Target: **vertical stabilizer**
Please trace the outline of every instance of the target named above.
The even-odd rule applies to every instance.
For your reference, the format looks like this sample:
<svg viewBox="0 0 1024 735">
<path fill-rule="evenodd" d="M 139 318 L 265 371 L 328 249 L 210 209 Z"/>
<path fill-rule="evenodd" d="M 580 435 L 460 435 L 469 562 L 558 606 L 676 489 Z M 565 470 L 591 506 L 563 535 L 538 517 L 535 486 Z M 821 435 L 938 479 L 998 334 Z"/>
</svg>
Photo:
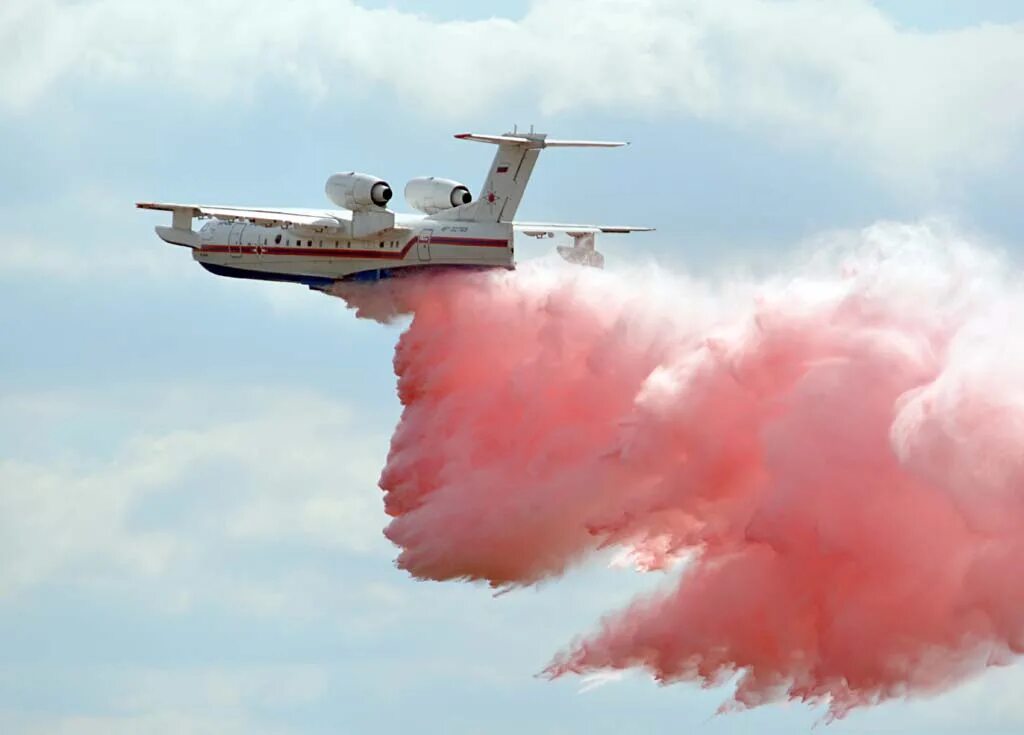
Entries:
<svg viewBox="0 0 1024 735">
<path fill-rule="evenodd" d="M 469 204 L 440 212 L 434 216 L 438 219 L 451 219 L 463 221 L 490 222 L 511 221 L 517 211 L 540 151 L 544 146 L 545 135 L 533 133 L 510 133 L 503 136 L 485 136 L 466 133 L 455 136 L 457 138 L 497 144 L 497 151 L 483 186 L 475 200 Z"/>
<path fill-rule="evenodd" d="M 549 147 L 620 147 L 628 144 L 621 142 L 587 141 L 581 140 L 549 140 L 545 134 L 531 132 L 526 134 L 516 131 L 503 135 L 487 135 L 471 133 L 456 134 L 456 138 L 498 145 L 498 149 L 483 188 L 477 200 L 468 204 L 439 212 L 433 215 L 434 219 L 480 222 L 511 222 L 517 210 L 541 149 Z"/>
<path fill-rule="evenodd" d="M 487 212 L 487 221 L 510 221 L 514 218 L 539 155 L 545 135 L 541 134 L 521 135 L 530 143 L 500 143 L 487 177 L 475 204 L 483 211 Z M 496 218 L 491 218 L 492 213 L 496 214 Z"/>
<path fill-rule="evenodd" d="M 443 210 L 432 216 L 436 219 L 481 222 L 511 222 L 518 208 L 540 151 L 548 147 L 620 147 L 628 144 L 621 142 L 587 141 L 579 140 L 548 140 L 546 134 L 536 133 L 521 133 L 517 131 L 503 135 L 487 135 L 471 133 L 456 134 L 455 138 L 498 145 L 498 149 L 483 187 L 476 201 L 455 208 Z"/>
</svg>

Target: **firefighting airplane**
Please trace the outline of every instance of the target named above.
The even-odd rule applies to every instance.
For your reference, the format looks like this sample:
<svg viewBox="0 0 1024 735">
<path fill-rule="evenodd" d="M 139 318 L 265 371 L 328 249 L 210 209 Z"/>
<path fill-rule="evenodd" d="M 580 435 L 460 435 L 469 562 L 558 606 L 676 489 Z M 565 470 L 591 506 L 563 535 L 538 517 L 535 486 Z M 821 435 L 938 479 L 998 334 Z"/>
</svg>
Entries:
<svg viewBox="0 0 1024 735">
<path fill-rule="evenodd" d="M 589 141 L 549 140 L 545 134 L 513 132 L 504 135 L 458 134 L 455 138 L 498 145 L 497 151 L 480 196 L 474 201 L 467 186 L 449 179 L 426 177 L 410 180 L 404 189 L 407 202 L 422 215 L 397 214 L 387 208 L 393 193 L 387 181 L 360 172 L 337 173 L 329 177 L 324 188 L 328 199 L 342 209 L 253 208 L 191 204 L 139 202 L 137 208 L 172 212 L 171 227 L 156 226 L 156 233 L 164 242 L 190 248 L 194 259 L 207 270 L 220 276 L 300 283 L 321 291 L 340 281 L 371 281 L 437 267 L 514 268 L 514 231 L 542 239 L 563 231 L 572 238 L 574 244 L 557 248 L 564 259 L 577 264 L 602 267 L 604 258 L 595 248 L 596 232 L 625 233 L 654 229 L 642 227 L 517 222 L 513 219 L 541 149 L 556 147 L 620 147 L 626 143 Z M 197 232 L 193 230 L 193 219 L 208 219 Z"/>
</svg>

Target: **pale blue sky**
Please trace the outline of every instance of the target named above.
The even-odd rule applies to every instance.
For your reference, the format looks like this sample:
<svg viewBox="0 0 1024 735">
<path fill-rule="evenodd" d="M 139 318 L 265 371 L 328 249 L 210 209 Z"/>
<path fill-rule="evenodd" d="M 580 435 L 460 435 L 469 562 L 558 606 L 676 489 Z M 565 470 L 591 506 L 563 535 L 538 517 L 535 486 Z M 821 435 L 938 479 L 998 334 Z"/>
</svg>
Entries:
<svg viewBox="0 0 1024 735">
<path fill-rule="evenodd" d="M 712 718 L 729 689 L 659 688 L 638 673 L 581 695 L 581 681 L 534 679 L 553 652 L 638 591 L 661 581 L 595 562 L 555 583 L 495 598 L 482 586 L 415 583 L 393 567 L 376 480 L 398 412 L 390 355 L 399 329 L 356 321 L 339 302 L 296 286 L 217 280 L 151 232 L 162 218 L 132 209 L 139 199 L 320 207 L 327 175 L 352 168 L 380 174 L 396 186 L 415 175 L 451 176 L 478 187 L 491 150 L 451 139 L 461 129 L 495 132 L 528 123 L 562 137 L 629 138 L 629 150 L 545 152 L 520 212 L 523 219 L 647 223 L 659 231 L 605 244 L 610 261 L 640 258 L 703 274 L 774 267 L 822 231 L 940 215 L 1014 253 L 1022 241 L 1024 8 L 1013 2 L 709 2 L 359 3 L 319 0 L 290 3 L 15 2 L 0 17 L 0 198 L 6 233 L 0 252 L 0 550 L 0 731 L 15 733 L 339 733 L 797 732 L 809 730 L 823 712 L 795 704 Z M 829 727 L 831 732 L 1021 732 L 1020 667 L 998 671 L 933 700 L 890 703 Z M 496 17 L 509 20 L 462 33 L 450 22 Z M 702 62 L 715 71 L 708 87 L 685 82 Z M 760 98 L 750 79 L 783 80 Z M 545 251 L 532 241 L 519 249 L 527 258 Z M 456 61 L 464 70 L 448 84 L 445 76 Z M 687 51 L 691 29 L 703 40 Z"/>
</svg>

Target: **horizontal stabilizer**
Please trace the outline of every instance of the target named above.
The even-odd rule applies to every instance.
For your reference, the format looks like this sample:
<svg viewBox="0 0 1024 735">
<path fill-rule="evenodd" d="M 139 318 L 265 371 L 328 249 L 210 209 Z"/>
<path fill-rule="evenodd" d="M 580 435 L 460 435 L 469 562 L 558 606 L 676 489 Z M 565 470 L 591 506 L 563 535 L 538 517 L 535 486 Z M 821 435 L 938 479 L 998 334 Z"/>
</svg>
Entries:
<svg viewBox="0 0 1024 735">
<path fill-rule="evenodd" d="M 516 145 L 527 144 L 534 142 L 527 138 L 511 135 L 492 135 L 469 133 L 454 134 L 455 139 L 466 140 L 495 144 L 511 144 Z"/>
<path fill-rule="evenodd" d="M 628 146 L 628 142 L 570 140 L 551 140 L 538 136 L 529 137 L 512 134 L 500 135 L 494 135 L 470 133 L 463 133 L 453 136 L 458 139 L 495 144 L 518 145 L 535 148 L 560 147 L 602 147 L 606 148 Z"/>
<path fill-rule="evenodd" d="M 545 140 L 545 147 L 599 147 L 608 148 L 628 146 L 630 142 L 602 141 L 568 140 L 559 140 Z"/>
<path fill-rule="evenodd" d="M 553 232 L 601 232 L 613 234 L 627 234 L 633 232 L 644 232 L 655 231 L 654 227 L 617 225 L 569 224 L 560 223 L 526 222 L 516 221 L 511 223 L 514 228 L 530 236 L 536 237 L 553 236 Z"/>
</svg>

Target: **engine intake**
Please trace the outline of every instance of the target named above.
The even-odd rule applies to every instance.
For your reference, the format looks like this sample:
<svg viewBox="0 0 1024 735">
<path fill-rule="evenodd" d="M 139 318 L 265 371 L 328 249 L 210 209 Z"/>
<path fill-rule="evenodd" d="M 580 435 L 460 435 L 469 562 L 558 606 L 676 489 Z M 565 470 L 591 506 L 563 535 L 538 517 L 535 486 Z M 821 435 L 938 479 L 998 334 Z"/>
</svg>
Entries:
<svg viewBox="0 0 1024 735">
<path fill-rule="evenodd" d="M 466 204 L 473 200 L 469 190 L 465 185 L 453 180 L 433 177 L 421 177 L 410 180 L 405 187 L 405 197 L 410 206 L 417 210 L 429 215 Z"/>
<path fill-rule="evenodd" d="M 354 172 L 332 174 L 328 179 L 325 186 L 325 192 L 329 200 L 341 207 L 354 211 L 361 211 L 369 209 L 385 207 L 391 199 L 393 195 L 392 189 L 387 182 L 372 175 Z"/>
</svg>

